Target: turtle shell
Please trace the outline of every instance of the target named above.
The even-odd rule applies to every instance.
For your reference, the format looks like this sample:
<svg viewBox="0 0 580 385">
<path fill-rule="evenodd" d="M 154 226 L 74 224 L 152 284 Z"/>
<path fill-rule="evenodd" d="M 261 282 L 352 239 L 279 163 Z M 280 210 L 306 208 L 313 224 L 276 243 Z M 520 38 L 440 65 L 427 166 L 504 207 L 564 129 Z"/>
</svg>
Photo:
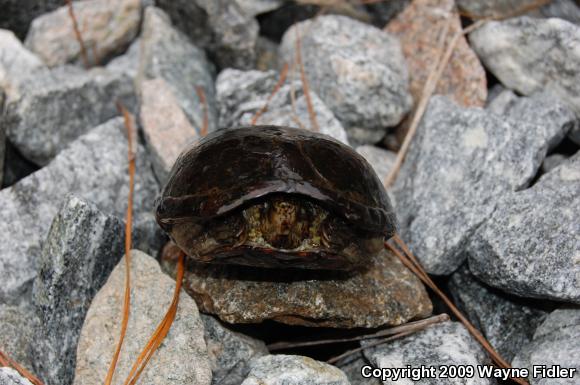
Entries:
<svg viewBox="0 0 580 385">
<path fill-rule="evenodd" d="M 235 209 L 254 199 L 275 193 L 297 194 L 315 200 L 360 229 L 390 237 L 395 233 L 395 215 L 384 187 L 368 162 L 351 148 L 325 135 L 295 128 L 272 126 L 253 126 L 215 131 L 185 150 L 176 161 L 156 206 L 156 216 L 161 227 L 168 231 L 173 224 L 185 221 L 202 223 Z"/>
</svg>

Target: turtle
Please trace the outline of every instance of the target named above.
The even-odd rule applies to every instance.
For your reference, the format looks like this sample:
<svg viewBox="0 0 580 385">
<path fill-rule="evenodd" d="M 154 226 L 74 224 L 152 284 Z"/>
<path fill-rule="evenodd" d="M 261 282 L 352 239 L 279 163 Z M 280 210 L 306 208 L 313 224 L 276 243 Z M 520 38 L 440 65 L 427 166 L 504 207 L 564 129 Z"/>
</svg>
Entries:
<svg viewBox="0 0 580 385">
<path fill-rule="evenodd" d="M 251 126 L 214 131 L 184 150 L 174 164 L 156 205 L 155 211 L 157 222 L 184 253 L 197 262 L 242 265 L 264 268 L 292 268 L 326 270 L 352 270 L 365 265 L 383 249 L 385 241 L 394 235 L 396 230 L 396 218 L 386 190 L 369 163 L 350 147 L 326 135 L 297 128 L 277 126 Z"/>
</svg>

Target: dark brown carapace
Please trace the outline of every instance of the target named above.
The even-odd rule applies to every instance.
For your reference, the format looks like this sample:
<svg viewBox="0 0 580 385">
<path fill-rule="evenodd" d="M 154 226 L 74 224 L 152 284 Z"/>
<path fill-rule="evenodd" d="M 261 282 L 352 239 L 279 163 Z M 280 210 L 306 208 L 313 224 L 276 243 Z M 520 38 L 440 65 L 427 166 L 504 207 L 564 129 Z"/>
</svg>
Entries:
<svg viewBox="0 0 580 385">
<path fill-rule="evenodd" d="M 384 240 L 394 235 L 394 214 L 384 187 L 368 163 L 351 148 L 324 135 L 286 127 L 255 126 L 214 132 L 187 150 L 178 158 L 157 205 L 156 214 L 159 223 L 181 249 L 192 258 L 202 262 L 229 263 L 265 267 L 294 267 L 316 269 L 351 269 L 363 264 L 382 249 Z"/>
</svg>

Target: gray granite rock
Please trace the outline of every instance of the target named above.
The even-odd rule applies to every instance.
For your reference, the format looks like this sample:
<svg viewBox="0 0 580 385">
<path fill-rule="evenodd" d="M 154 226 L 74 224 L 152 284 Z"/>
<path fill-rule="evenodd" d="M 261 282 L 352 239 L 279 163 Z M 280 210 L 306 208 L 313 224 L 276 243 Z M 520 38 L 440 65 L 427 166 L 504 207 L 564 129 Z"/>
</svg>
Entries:
<svg viewBox="0 0 580 385">
<path fill-rule="evenodd" d="M 73 380 L 76 357 L 76 348 L 80 332 L 86 313 L 93 298 L 123 255 L 124 247 L 122 222 L 114 216 L 104 214 L 93 205 L 75 196 L 69 196 L 53 221 L 38 261 L 38 274 L 34 282 L 33 301 L 40 322 L 35 332 L 35 342 L 33 349 L 35 372 L 48 384 L 57 384 L 70 385 Z"/>
<path fill-rule="evenodd" d="M 72 66 L 64 66 L 50 70 L 36 71 L 20 81 L 17 91 L 8 94 L 5 121 L 8 136 L 13 144 L 29 159 L 40 165 L 45 165 L 69 143 L 93 127 L 110 119 L 118 114 L 116 104 L 118 100 L 131 109 L 135 104 L 134 88 L 131 79 L 126 76 L 109 72 L 102 69 L 94 69 L 88 72 Z"/>
<path fill-rule="evenodd" d="M 580 146 L 580 123 L 577 123 L 571 128 L 568 134 L 568 137 L 575 143 Z"/>
<path fill-rule="evenodd" d="M 53 10 L 65 4 L 65 0 L 45 0 L 41 1 L 37 0 L 1 0 L 2 10 L 0 14 L 0 28 L 10 29 L 15 32 L 17 36 L 22 40 L 25 36 L 33 19 L 42 14 Z"/>
<path fill-rule="evenodd" d="M 7 95 L 13 92 L 12 90 L 17 87 L 18 79 L 35 70 L 44 66 L 41 60 L 36 56 L 25 48 L 12 31 L 0 29 L 0 91 L 3 91 Z"/>
<path fill-rule="evenodd" d="M 212 385 L 240 385 L 249 373 L 249 361 L 255 358 L 263 356 L 268 354 L 268 350 L 263 342 L 230 330 L 224 326 L 217 320 L 211 316 L 202 314 L 201 317 L 204 327 L 204 336 L 207 347 L 209 359 L 212 370 Z"/>
<path fill-rule="evenodd" d="M 555 17 L 567 20 L 576 23 L 580 22 L 580 7 L 575 0 L 552 0 L 543 5 L 539 4 L 537 0 L 458 0 L 457 3 L 461 11 L 479 18 L 487 16 L 508 16 L 523 11 L 530 7 L 533 8 L 527 14 L 528 16 L 539 17 Z"/>
<path fill-rule="evenodd" d="M 118 56 L 113 59 L 106 65 L 106 69 L 111 72 L 115 72 L 125 74 L 131 78 L 136 79 L 138 74 L 139 66 L 140 55 L 141 39 L 137 37 L 131 44 L 127 50 L 123 54 Z"/>
<path fill-rule="evenodd" d="M 226 0 L 198 0 L 198 2 L 207 13 L 212 38 L 208 48 L 213 59 L 220 68 L 230 67 L 244 69 L 249 69 L 255 67 L 256 55 L 256 45 L 259 29 L 258 22 L 248 14 L 245 13 L 236 1 Z"/>
<path fill-rule="evenodd" d="M 385 179 L 394 165 L 396 160 L 397 154 L 379 147 L 371 145 L 364 145 L 356 148 L 356 151 L 360 154 L 370 163 L 374 170 L 381 180 Z"/>
<path fill-rule="evenodd" d="M 32 383 L 27 379 L 23 377 L 15 370 L 11 368 L 7 367 L 2 367 L 0 370 L 0 385 L 32 385 Z"/>
<path fill-rule="evenodd" d="M 505 16 L 529 6 L 532 6 L 538 2 L 534 0 L 457 0 L 457 4 L 460 10 L 467 14 L 475 17 L 490 16 Z"/>
<path fill-rule="evenodd" d="M 564 20 L 555 18 L 545 19 L 530 18 L 525 16 L 502 21 L 489 21 L 469 35 L 471 45 L 485 65 L 505 86 L 526 95 L 543 90 L 550 91 L 566 103 L 580 116 L 580 54 L 580 27 Z"/>
<path fill-rule="evenodd" d="M 243 381 L 242 385 L 275 385 L 279 384 L 290 385 L 350 385 L 346 376 L 340 369 L 328 364 L 314 360 L 308 357 L 293 355 L 268 355 L 251 361 L 250 366 L 251 370 L 247 378 Z"/>
<path fill-rule="evenodd" d="M 524 188 L 533 180 L 550 144 L 558 137 L 562 138 L 562 128 L 555 125 L 544 126 L 506 119 L 478 108 L 461 108 L 445 97 L 434 96 L 430 102 L 393 189 L 401 234 L 422 262 L 427 271 L 433 274 L 451 274 L 466 258 L 464 251 L 469 240 L 494 210 L 497 200 L 506 193 Z"/>
<path fill-rule="evenodd" d="M 524 297 L 541 298 L 580 303 L 580 266 L 578 262 L 580 246 L 580 240 L 577 235 L 580 234 L 580 152 L 566 162 L 543 176 L 531 187 L 525 190 L 507 194 L 498 201 L 497 206 L 486 222 L 476 231 L 468 246 L 470 270 L 479 278 L 493 287 Z"/>
<path fill-rule="evenodd" d="M 0 350 L 31 372 L 33 370 L 34 358 L 32 352 L 32 347 L 36 341 L 35 340 L 34 333 L 39 321 L 33 306 L 27 305 L 21 306 L 0 304 L 0 330 L 3 330 L 0 334 Z"/>
<path fill-rule="evenodd" d="M 578 119 L 572 109 L 566 104 L 561 101 L 553 94 L 549 92 L 538 92 L 534 93 L 528 97 L 518 97 L 512 90 L 503 90 L 486 108 L 492 112 L 517 121 L 523 121 L 542 125 L 546 127 L 551 131 L 561 129 L 562 136 L 555 136 L 549 144 L 549 151 L 557 146 L 563 138 L 563 135 L 567 133 L 574 127 L 578 125 Z"/>
<path fill-rule="evenodd" d="M 254 68 L 256 59 L 256 53 L 255 49 L 259 28 L 257 21 L 252 17 L 251 12 L 246 13 L 238 1 L 224 0 L 158 0 L 156 4 L 167 12 L 176 26 L 187 35 L 195 44 L 208 50 L 213 60 L 221 68 L 230 67 L 244 69 Z"/>
<path fill-rule="evenodd" d="M 90 65 L 100 64 L 114 54 L 123 52 L 137 34 L 141 20 L 141 0 L 86 0 L 73 3 L 74 14 L 80 30 Z M 81 47 L 78 41 L 69 12 L 68 6 L 64 5 L 52 12 L 41 15 L 33 21 L 27 35 L 25 43 L 28 48 L 39 56 L 48 66 L 52 67 L 73 62 L 82 63 Z"/>
<path fill-rule="evenodd" d="M 478 365 L 487 365 L 491 364 L 485 352 L 460 322 L 445 322 L 431 327 L 406 337 L 373 348 L 365 349 L 364 354 L 374 367 L 381 368 L 405 368 L 408 364 L 412 367 L 427 366 L 439 367 L 443 365 L 464 365 L 476 367 Z M 418 380 L 405 379 L 405 384 L 440 385 L 482 385 L 495 384 L 494 380 L 487 378 L 481 378 L 476 371 L 472 378 L 434 378 L 424 377 Z M 374 340 L 363 341 L 361 345 L 365 346 L 373 342 Z M 383 383 L 388 384 L 397 382 L 391 380 Z"/>
<path fill-rule="evenodd" d="M 253 17 L 265 13 L 270 12 L 280 7 L 284 4 L 284 0 L 235 0 L 235 1 L 243 12 L 245 15 Z"/>
<path fill-rule="evenodd" d="M 36 275 L 36 263 L 40 255 L 42 243 L 46 236 L 52 221 L 67 193 L 73 193 L 96 204 L 103 211 L 124 217 L 126 208 L 129 185 L 127 167 L 127 143 L 124 132 L 123 118 L 117 118 L 95 128 L 79 138 L 63 151 L 47 166 L 23 179 L 11 187 L 0 191 L 0 205 L 3 217 L 0 223 L 0 275 L 4 281 L 0 288 L 0 303 L 26 300 L 26 293 Z M 154 200 L 159 191 L 159 187 L 151 170 L 151 166 L 143 149 L 139 146 L 134 202 L 135 214 L 137 218 L 142 212 L 151 212 Z"/>
<path fill-rule="evenodd" d="M 132 241 L 132 247 L 155 257 L 157 257 L 165 244 L 166 244 L 168 240 L 167 236 L 163 231 L 158 224 L 154 213 L 152 212 L 143 212 L 133 219 L 133 223 L 132 230 L 133 234 Z"/>
<path fill-rule="evenodd" d="M 155 5 L 163 10 L 171 19 L 171 23 L 188 37 L 190 41 L 200 48 L 207 48 L 211 42 L 211 27 L 208 15 L 198 0 L 154 0 Z"/>
<path fill-rule="evenodd" d="M 215 103 L 215 91 L 212 76 L 211 66 L 202 50 L 193 45 L 185 35 L 173 27 L 169 18 L 161 9 L 153 7 L 146 7 L 141 36 L 141 47 L 139 81 L 139 89 L 142 90 L 142 82 L 148 79 L 161 78 L 167 83 L 189 121 L 191 125 L 199 131 L 203 127 L 204 106 L 196 91 L 197 86 L 204 90 L 208 115 L 208 131 L 213 131 L 217 124 L 217 113 Z"/>
<path fill-rule="evenodd" d="M 544 308 L 550 308 L 546 304 L 523 299 L 505 294 L 482 283 L 473 276 L 465 263 L 452 275 L 449 287 L 455 301 L 469 319 L 484 335 L 500 355 L 509 362 L 522 347 L 530 341 L 538 325 L 542 323 L 548 313 Z"/>
<path fill-rule="evenodd" d="M 367 378 L 363 377 L 361 370 L 365 365 L 370 365 L 370 363 L 364 356 L 361 351 L 343 359 L 336 363 L 335 365 L 345 373 L 351 385 L 381 385 L 383 384 L 381 380 L 373 377 Z"/>
<path fill-rule="evenodd" d="M 5 188 L 10 186 L 39 169 L 39 167 L 35 164 L 23 157 L 15 147 L 10 142 L 6 137 L 5 147 L 5 151 L 4 174 L 1 188 Z"/>
<path fill-rule="evenodd" d="M 232 69 L 226 69 L 219 74 L 216 84 L 218 102 L 219 106 L 220 126 L 227 128 L 251 125 L 253 118 L 267 103 L 278 82 L 278 74 L 274 71 L 243 71 Z M 306 99 L 300 81 L 287 80 L 278 90 L 269 102 L 267 110 L 260 115 L 255 124 L 292 126 L 315 131 L 310 119 Z M 344 128 L 325 104 L 314 92 L 310 91 L 310 95 L 319 131 L 347 144 L 348 140 Z"/>
<path fill-rule="evenodd" d="M 580 339 L 580 309 L 576 307 L 558 309 L 551 313 L 537 330 L 532 341 L 519 352 L 512 362 L 512 366 L 517 367 L 525 367 L 529 369 L 532 376 L 528 378 L 532 385 L 549 385 L 554 384 L 557 380 L 558 385 L 577 385 L 580 371 L 580 346 L 578 342 Z M 542 378 L 541 376 L 533 377 L 532 365 L 545 365 L 549 367 L 556 365 L 566 368 L 575 368 L 576 371 L 573 378 L 559 378 L 555 380 L 550 378 Z"/>
<path fill-rule="evenodd" d="M 394 126 L 401 121 L 412 105 L 412 98 L 409 92 L 408 75 L 403 55 L 398 40 L 391 35 L 374 27 L 344 16 L 329 15 L 295 24 L 285 33 L 280 48 L 280 59 L 291 64 L 295 60 L 297 31 L 300 35 L 302 59 L 311 89 L 324 101 L 346 128 L 350 140 L 354 143 L 376 143 L 385 135 L 387 127 Z"/>
<path fill-rule="evenodd" d="M 176 317 L 164 341 L 152 357 L 140 378 L 141 384 L 166 384 L 169 378 L 175 384 L 211 385 L 211 370 L 204 338 L 203 324 L 194 301 L 181 291 Z M 137 356 L 163 318 L 173 296 L 175 281 L 163 274 L 156 259 L 134 249 L 131 253 L 131 278 L 132 284 L 130 317 L 126 335 L 113 383 L 118 383 L 126 378 Z M 123 258 L 112 273 L 91 304 L 82 329 L 77 351 L 77 361 L 74 384 L 99 384 L 105 378 L 118 338 L 121 324 L 120 317 L 123 301 L 125 273 L 125 262 Z"/>
<path fill-rule="evenodd" d="M 566 20 L 576 24 L 580 24 L 580 4 L 575 0 L 552 0 L 535 11 L 530 12 L 530 15 L 533 15 L 543 17 L 554 17 Z"/>
<path fill-rule="evenodd" d="M 505 115 L 517 102 L 520 98 L 515 92 L 502 86 L 498 84 L 493 88 L 494 94 L 489 97 L 486 105 L 486 109 L 495 114 L 500 115 Z M 525 118 L 523 115 L 521 118 Z"/>
<path fill-rule="evenodd" d="M 555 153 L 545 158 L 542 164 L 542 171 L 543 173 L 547 173 L 562 164 L 568 159 L 568 157 L 562 154 Z"/>
<path fill-rule="evenodd" d="M 489 88 L 488 90 L 488 94 L 486 100 L 485 107 L 487 108 L 495 99 L 497 97 L 502 94 L 505 90 L 507 90 L 502 84 L 498 83 Z"/>
<path fill-rule="evenodd" d="M 278 44 L 275 42 L 265 37 L 259 36 L 256 45 L 257 56 L 256 61 L 256 69 L 260 71 L 276 70 L 278 67 Z"/>
<path fill-rule="evenodd" d="M 6 155 L 6 143 L 5 126 L 1 122 L 1 117 L 0 119 L 0 189 L 2 188 L 4 179 L 4 166 Z M 3 102 L 4 101 L 0 100 L 0 117 L 3 111 Z M 0 99 L 3 97 L 0 94 Z"/>
</svg>

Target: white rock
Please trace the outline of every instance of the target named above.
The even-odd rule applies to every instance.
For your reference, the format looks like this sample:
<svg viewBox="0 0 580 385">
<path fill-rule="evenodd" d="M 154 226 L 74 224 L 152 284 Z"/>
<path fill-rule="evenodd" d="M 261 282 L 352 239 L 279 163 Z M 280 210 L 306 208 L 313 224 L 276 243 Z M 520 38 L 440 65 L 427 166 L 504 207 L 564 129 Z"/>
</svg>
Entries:
<svg viewBox="0 0 580 385">
<path fill-rule="evenodd" d="M 153 356 L 140 378 L 139 384 L 160 385 L 169 383 L 199 385 L 211 385 L 211 370 L 203 334 L 203 326 L 195 302 L 182 291 L 176 317 L 165 340 Z M 138 355 L 164 316 L 172 299 L 175 283 L 172 279 L 163 273 L 155 259 L 134 249 L 131 253 L 131 309 L 127 332 L 113 381 L 114 385 L 123 383 Z M 107 282 L 95 297 L 88 312 L 82 329 L 77 352 L 77 362 L 74 385 L 100 384 L 106 376 L 120 331 L 125 277 L 125 261 L 124 257 L 113 271 Z"/>
<path fill-rule="evenodd" d="M 555 18 L 543 19 L 521 17 L 502 21 L 490 21 L 470 34 L 469 38 L 473 48 L 488 69 L 507 87 L 526 95 L 543 90 L 552 92 L 568 104 L 580 117 L 580 27 L 564 20 Z"/>
<path fill-rule="evenodd" d="M 312 359 L 308 357 L 288 355 L 268 355 L 254 360 L 250 363 L 251 369 L 249 375 L 241 385 L 278 385 L 282 384 L 287 385 L 350 385 L 346 375 L 339 369 L 333 366 Z"/>
</svg>

